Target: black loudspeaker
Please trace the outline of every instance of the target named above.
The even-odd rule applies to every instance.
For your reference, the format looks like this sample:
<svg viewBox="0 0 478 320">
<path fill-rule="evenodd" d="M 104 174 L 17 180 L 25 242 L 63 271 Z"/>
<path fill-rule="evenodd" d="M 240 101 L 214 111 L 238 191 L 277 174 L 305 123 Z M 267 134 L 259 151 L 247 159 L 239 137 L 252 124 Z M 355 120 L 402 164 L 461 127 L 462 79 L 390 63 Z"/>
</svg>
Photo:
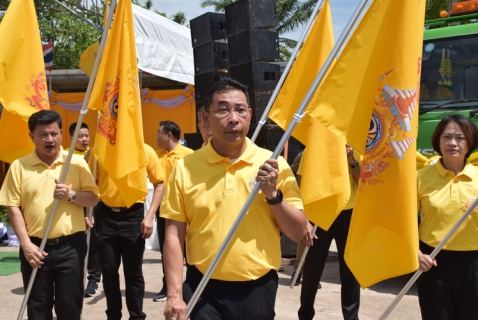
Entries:
<svg viewBox="0 0 478 320">
<path fill-rule="evenodd" d="M 261 118 L 264 112 L 271 97 L 271 93 L 261 92 L 249 92 L 250 108 L 251 106 L 252 112 L 251 123 L 253 124 L 257 124 Z"/>
<path fill-rule="evenodd" d="M 228 44 L 224 42 L 210 42 L 198 47 L 193 49 L 194 55 L 195 74 L 203 73 L 220 69 L 227 69 L 229 66 L 229 57 Z"/>
<path fill-rule="evenodd" d="M 204 44 L 215 40 L 224 39 L 227 37 L 226 24 L 225 14 L 221 13 L 215 13 L 209 12 L 190 20 L 191 38 L 193 49 Z"/>
<path fill-rule="evenodd" d="M 200 134 L 198 130 L 196 133 L 186 133 L 185 132 L 184 137 L 187 143 L 187 147 L 191 149 L 196 150 L 202 147 L 203 142 L 201 134 Z"/>
<path fill-rule="evenodd" d="M 256 92 L 269 91 L 273 90 L 278 82 L 280 74 L 280 67 L 278 64 L 274 64 L 263 62 L 251 62 L 244 64 L 235 66 L 229 68 L 229 76 L 247 86 L 249 91 L 258 91 Z"/>
<path fill-rule="evenodd" d="M 253 61 L 259 61 L 279 59 L 279 53 L 278 32 L 263 30 L 248 30 L 237 34 L 233 35 L 228 38 L 229 56 L 229 65 L 232 66 L 238 65 Z"/>
<path fill-rule="evenodd" d="M 277 25 L 276 0 L 239 0 L 225 7 L 225 11 L 227 26 L 227 34 L 230 35 L 246 30 L 255 29 L 266 29 L 275 27 Z"/>
<path fill-rule="evenodd" d="M 274 151 L 283 136 L 284 132 L 278 125 L 272 124 L 265 124 L 261 129 L 255 143 L 258 146 L 269 150 Z M 289 139 L 288 147 L 287 160 L 290 165 L 292 163 L 296 155 L 300 152 L 302 145 L 300 142 L 291 136 Z M 257 127 L 255 124 L 250 126 L 249 131 L 247 136 L 251 138 Z M 280 155 L 284 155 L 283 150 Z"/>
<path fill-rule="evenodd" d="M 211 84 L 213 82 L 224 78 L 228 78 L 229 76 L 227 72 L 213 71 L 195 75 L 195 96 L 196 104 L 203 102 L 205 93 Z"/>
</svg>

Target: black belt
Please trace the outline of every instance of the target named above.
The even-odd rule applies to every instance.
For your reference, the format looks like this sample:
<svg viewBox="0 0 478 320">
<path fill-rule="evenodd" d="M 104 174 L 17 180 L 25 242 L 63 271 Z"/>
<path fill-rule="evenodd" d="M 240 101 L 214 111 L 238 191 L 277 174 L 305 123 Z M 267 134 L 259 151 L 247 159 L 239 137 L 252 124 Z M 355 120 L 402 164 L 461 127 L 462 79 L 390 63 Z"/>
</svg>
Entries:
<svg viewBox="0 0 478 320">
<path fill-rule="evenodd" d="M 135 211 L 141 209 L 139 208 L 145 204 L 142 203 L 136 203 L 130 207 L 111 207 L 105 204 L 104 202 L 100 201 L 100 204 L 110 209 L 111 211 L 116 212 L 122 212 L 131 211 Z"/>
<path fill-rule="evenodd" d="M 71 240 L 75 238 L 84 233 L 85 232 L 81 231 L 71 235 L 67 235 L 56 238 L 47 239 L 46 241 L 46 245 L 54 245 Z M 41 244 L 42 239 L 37 237 L 30 237 L 31 240 L 34 244 L 39 245 Z"/>
</svg>

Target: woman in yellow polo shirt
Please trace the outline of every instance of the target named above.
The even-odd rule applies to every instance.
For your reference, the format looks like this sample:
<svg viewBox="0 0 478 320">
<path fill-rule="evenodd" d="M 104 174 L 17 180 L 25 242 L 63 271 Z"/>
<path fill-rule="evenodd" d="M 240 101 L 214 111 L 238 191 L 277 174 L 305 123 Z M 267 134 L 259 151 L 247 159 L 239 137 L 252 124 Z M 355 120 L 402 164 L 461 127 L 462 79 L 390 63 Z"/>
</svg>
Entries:
<svg viewBox="0 0 478 320">
<path fill-rule="evenodd" d="M 422 215 L 422 220 L 419 227 L 420 249 L 418 256 L 419 268 L 424 272 L 417 281 L 419 301 L 423 319 L 478 319 L 478 210 L 473 211 L 468 219 L 432 261 L 429 255 L 445 236 L 478 195 L 478 169 L 471 164 L 467 160 L 470 155 L 478 146 L 478 130 L 472 121 L 467 117 L 457 114 L 452 114 L 445 117 L 438 125 L 432 137 L 432 143 L 434 150 L 440 154 L 441 158 L 432 166 L 419 170 L 417 174 L 418 207 Z"/>
</svg>

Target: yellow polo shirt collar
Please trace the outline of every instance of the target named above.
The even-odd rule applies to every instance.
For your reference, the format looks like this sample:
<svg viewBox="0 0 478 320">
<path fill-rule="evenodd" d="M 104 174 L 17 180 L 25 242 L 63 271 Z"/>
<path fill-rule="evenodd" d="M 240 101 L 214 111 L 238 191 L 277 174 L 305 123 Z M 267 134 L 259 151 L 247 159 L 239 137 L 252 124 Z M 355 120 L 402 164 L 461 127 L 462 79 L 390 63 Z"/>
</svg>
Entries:
<svg viewBox="0 0 478 320">
<path fill-rule="evenodd" d="M 64 151 L 62 147 L 60 145 L 60 153 L 56 160 L 49 166 L 38 157 L 37 153 L 35 148 L 30 155 L 28 160 L 29 160 L 30 165 L 34 166 L 35 165 L 42 164 L 46 166 L 47 167 L 52 167 L 58 164 L 62 164 L 66 163 L 67 157 L 68 154 Z"/>
<path fill-rule="evenodd" d="M 251 165 L 254 163 L 254 158 L 256 154 L 256 148 L 251 148 L 252 143 L 249 138 L 246 138 L 245 141 L 246 144 L 244 152 L 241 155 L 236 161 L 235 163 L 241 161 Z M 218 154 L 214 149 L 212 145 L 212 138 L 210 138 L 209 142 L 206 146 L 202 146 L 205 148 L 205 155 L 209 163 L 219 163 L 225 159 L 229 159 Z"/>
<path fill-rule="evenodd" d="M 443 178 L 448 174 L 449 174 L 453 177 L 455 177 L 455 174 L 451 171 L 445 168 L 441 162 L 443 158 L 440 158 L 436 163 L 435 165 L 436 169 L 442 178 Z M 457 175 L 457 177 L 463 175 L 467 177 L 471 180 L 473 176 L 474 172 L 474 169 L 472 164 L 471 163 L 467 161 L 462 172 Z"/>
</svg>

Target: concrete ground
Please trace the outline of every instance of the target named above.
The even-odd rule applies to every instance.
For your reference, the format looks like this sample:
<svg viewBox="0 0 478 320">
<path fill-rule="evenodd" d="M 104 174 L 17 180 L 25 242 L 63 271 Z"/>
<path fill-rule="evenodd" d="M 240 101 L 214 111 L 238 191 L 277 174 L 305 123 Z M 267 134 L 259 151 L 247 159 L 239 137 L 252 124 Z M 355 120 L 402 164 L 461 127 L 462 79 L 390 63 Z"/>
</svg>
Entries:
<svg viewBox="0 0 478 320">
<path fill-rule="evenodd" d="M 335 248 L 331 247 L 330 257 L 326 265 L 321 281 L 322 289 L 318 290 L 315 305 L 316 315 L 315 319 L 342 319 L 340 307 L 340 284 L 338 268 L 338 262 L 334 258 Z M 404 287 L 410 276 L 404 276 L 383 282 L 361 291 L 361 305 L 359 315 L 361 319 L 378 319 L 399 291 Z M 146 289 L 144 301 L 144 311 L 149 319 L 163 319 L 163 310 L 166 302 L 153 302 L 153 297 L 160 289 L 160 282 L 162 277 L 161 254 L 157 251 L 145 250 L 143 270 L 146 284 Z M 297 311 L 299 307 L 300 286 L 289 289 L 290 279 L 293 269 L 292 265 L 287 265 L 282 272 L 279 272 L 279 286 L 275 308 L 276 312 L 276 319 L 280 320 L 297 319 Z M 0 319 L 16 319 L 24 296 L 24 292 L 20 272 L 12 275 L 0 277 Z M 414 285 L 387 319 L 421 319 L 418 303 L 416 287 Z M 83 319 L 106 319 L 105 311 L 106 303 L 104 293 L 100 283 L 98 296 L 84 299 Z M 123 295 L 123 319 L 128 319 L 128 314 L 125 306 L 124 295 L 124 281 L 121 267 L 121 287 Z M 18 251 L 18 248 L 10 248 L 2 246 L 0 251 Z M 24 319 L 28 319 L 25 312 Z"/>
</svg>

